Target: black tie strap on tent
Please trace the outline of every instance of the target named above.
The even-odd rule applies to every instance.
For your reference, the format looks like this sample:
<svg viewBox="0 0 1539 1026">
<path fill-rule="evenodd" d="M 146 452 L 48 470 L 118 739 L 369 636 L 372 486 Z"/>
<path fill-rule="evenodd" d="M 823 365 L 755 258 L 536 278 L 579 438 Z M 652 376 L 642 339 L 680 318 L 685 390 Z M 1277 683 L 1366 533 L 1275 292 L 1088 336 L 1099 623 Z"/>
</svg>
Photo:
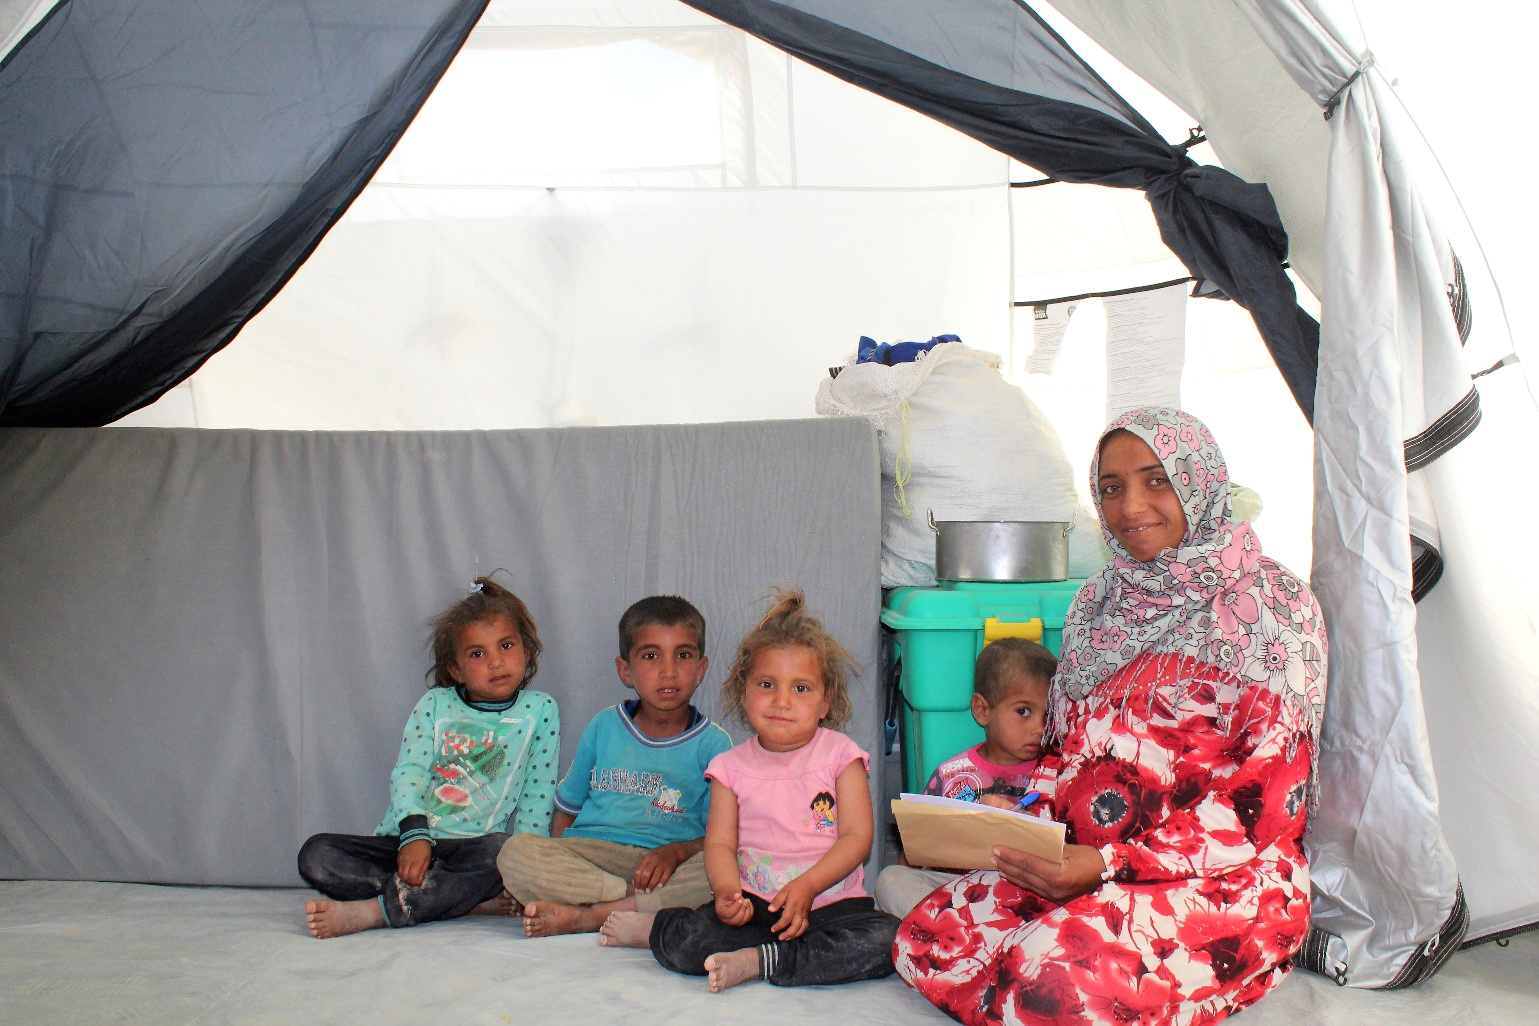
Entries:
<svg viewBox="0 0 1539 1026">
<path fill-rule="evenodd" d="M 1169 144 L 1027 6 L 1014 0 L 980 0 L 966 23 L 947 23 L 955 32 L 938 33 L 928 0 L 890 0 L 879 5 L 857 0 L 686 0 L 691 6 L 738 27 L 835 76 L 934 118 L 1058 180 L 1144 189 L 1166 244 L 1210 294 L 1213 289 L 1245 306 L 1306 418 L 1312 418 L 1319 342 L 1319 325 L 1300 308 L 1284 266 L 1287 244 L 1280 217 L 1268 190 L 1217 168 L 1195 165 L 1182 146 Z"/>
<path fill-rule="evenodd" d="M 193 10 L 177 0 L 62 0 L 0 64 L 0 425 L 98 426 L 151 402 L 196 370 L 283 286 L 382 163 L 478 20 L 487 0 L 270 0 L 203 0 Z"/>
</svg>

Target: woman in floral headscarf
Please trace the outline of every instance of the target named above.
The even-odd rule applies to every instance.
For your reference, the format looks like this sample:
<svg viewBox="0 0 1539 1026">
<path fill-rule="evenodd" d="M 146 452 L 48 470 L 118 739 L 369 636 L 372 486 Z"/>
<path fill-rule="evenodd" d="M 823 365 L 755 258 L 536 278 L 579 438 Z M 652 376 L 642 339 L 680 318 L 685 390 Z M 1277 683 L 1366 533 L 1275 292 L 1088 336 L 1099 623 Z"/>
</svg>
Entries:
<svg viewBox="0 0 1539 1026">
<path fill-rule="evenodd" d="M 1314 793 L 1314 762 L 1326 680 L 1326 638 L 1319 605 L 1297 576 L 1264 555 L 1249 524 L 1231 522 L 1227 467 L 1207 427 L 1183 411 L 1142 407 L 1114 420 L 1100 440 L 1090 482 L 1114 561 L 1081 589 L 1067 617 L 1049 724 L 1062 756 L 1041 769 L 1044 813 L 1067 824 L 1069 843 L 1059 865 L 1006 847 L 995 851 L 996 872 L 971 873 L 929 895 L 903 922 L 894 951 L 899 973 L 932 1002 L 964 1023 L 1213 1023 L 1252 1003 L 1277 985 L 1307 936 L 1310 881 L 1301 840 Z"/>
</svg>

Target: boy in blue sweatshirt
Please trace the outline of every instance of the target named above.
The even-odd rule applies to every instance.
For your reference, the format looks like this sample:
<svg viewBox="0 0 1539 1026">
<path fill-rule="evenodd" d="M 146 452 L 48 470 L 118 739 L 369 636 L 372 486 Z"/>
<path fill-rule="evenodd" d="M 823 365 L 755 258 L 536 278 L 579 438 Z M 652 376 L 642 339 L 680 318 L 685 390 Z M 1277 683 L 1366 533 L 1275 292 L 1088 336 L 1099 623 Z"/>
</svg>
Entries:
<svg viewBox="0 0 1539 1026">
<path fill-rule="evenodd" d="M 634 603 L 619 620 L 618 676 L 636 697 L 602 710 L 585 728 L 572 763 L 557 789 L 550 835 L 514 834 L 496 859 L 506 890 L 523 906 L 525 932 L 531 936 L 597 931 L 612 911 L 694 907 L 712 899 L 701 856 L 710 792 L 703 771 L 712 758 L 732 747 L 730 735 L 692 706 L 692 697 L 707 671 L 704 618 L 692 604 L 675 596 L 651 596 Z"/>
</svg>

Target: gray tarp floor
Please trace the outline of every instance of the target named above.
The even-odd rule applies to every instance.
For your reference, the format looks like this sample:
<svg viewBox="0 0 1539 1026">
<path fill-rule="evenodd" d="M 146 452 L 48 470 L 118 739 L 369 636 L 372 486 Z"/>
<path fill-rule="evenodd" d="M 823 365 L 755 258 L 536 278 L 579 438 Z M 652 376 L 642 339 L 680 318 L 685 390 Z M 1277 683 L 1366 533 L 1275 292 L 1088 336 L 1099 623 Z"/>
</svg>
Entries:
<svg viewBox="0 0 1539 1026">
<path fill-rule="evenodd" d="M 701 980 L 660 970 L 645 950 L 599 948 L 592 935 L 527 940 L 515 920 L 475 917 L 400 931 L 379 930 L 324 942 L 304 933 L 301 906 L 311 892 L 302 890 L 162 887 L 130 884 L 0 881 L 0 1021 L 17 1024 L 127 1022 L 207 1024 L 313 1022 L 427 1023 L 628 1023 L 943 1024 L 951 1022 L 895 978 L 843 986 L 781 989 L 754 982 L 714 996 Z M 1376 992 L 1340 988 L 1325 978 L 1297 970 L 1271 995 L 1233 1020 L 1240 1026 L 1319 1026 L 1429 1024 L 1539 1024 L 1539 933 L 1530 932 L 1503 946 L 1484 944 L 1457 954 L 1436 978 L 1408 991 Z"/>
</svg>

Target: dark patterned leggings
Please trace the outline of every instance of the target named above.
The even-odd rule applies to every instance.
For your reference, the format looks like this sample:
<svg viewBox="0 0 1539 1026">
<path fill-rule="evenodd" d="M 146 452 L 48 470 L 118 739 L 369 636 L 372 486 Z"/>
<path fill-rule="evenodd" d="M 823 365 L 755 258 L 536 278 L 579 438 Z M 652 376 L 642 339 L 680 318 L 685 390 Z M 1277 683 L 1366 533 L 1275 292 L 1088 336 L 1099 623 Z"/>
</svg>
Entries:
<svg viewBox="0 0 1539 1026">
<path fill-rule="evenodd" d="M 754 907 L 754 917 L 741 927 L 724 924 L 716 916 L 714 902 L 694 908 L 671 908 L 658 911 L 648 943 L 659 964 L 678 973 L 706 976 L 704 962 L 710 955 L 753 947 L 760 949 L 761 977 L 778 986 L 826 985 L 884 977 L 893 973 L 892 948 L 899 920 L 876 909 L 871 897 L 845 899 L 810 911 L 808 931 L 793 940 L 781 942 L 770 929 L 782 913 L 769 911 L 768 902 L 754 894 L 745 894 Z"/>
<path fill-rule="evenodd" d="M 503 889 L 495 858 L 509 836 L 503 832 L 467 839 L 439 839 L 434 847 L 431 862 L 420 887 L 406 884 L 396 876 L 399 837 L 318 833 L 305 842 L 297 856 L 300 877 L 323 894 L 337 900 L 381 899 L 387 926 L 400 927 L 463 916 L 480 903 L 494 898 Z"/>
</svg>

